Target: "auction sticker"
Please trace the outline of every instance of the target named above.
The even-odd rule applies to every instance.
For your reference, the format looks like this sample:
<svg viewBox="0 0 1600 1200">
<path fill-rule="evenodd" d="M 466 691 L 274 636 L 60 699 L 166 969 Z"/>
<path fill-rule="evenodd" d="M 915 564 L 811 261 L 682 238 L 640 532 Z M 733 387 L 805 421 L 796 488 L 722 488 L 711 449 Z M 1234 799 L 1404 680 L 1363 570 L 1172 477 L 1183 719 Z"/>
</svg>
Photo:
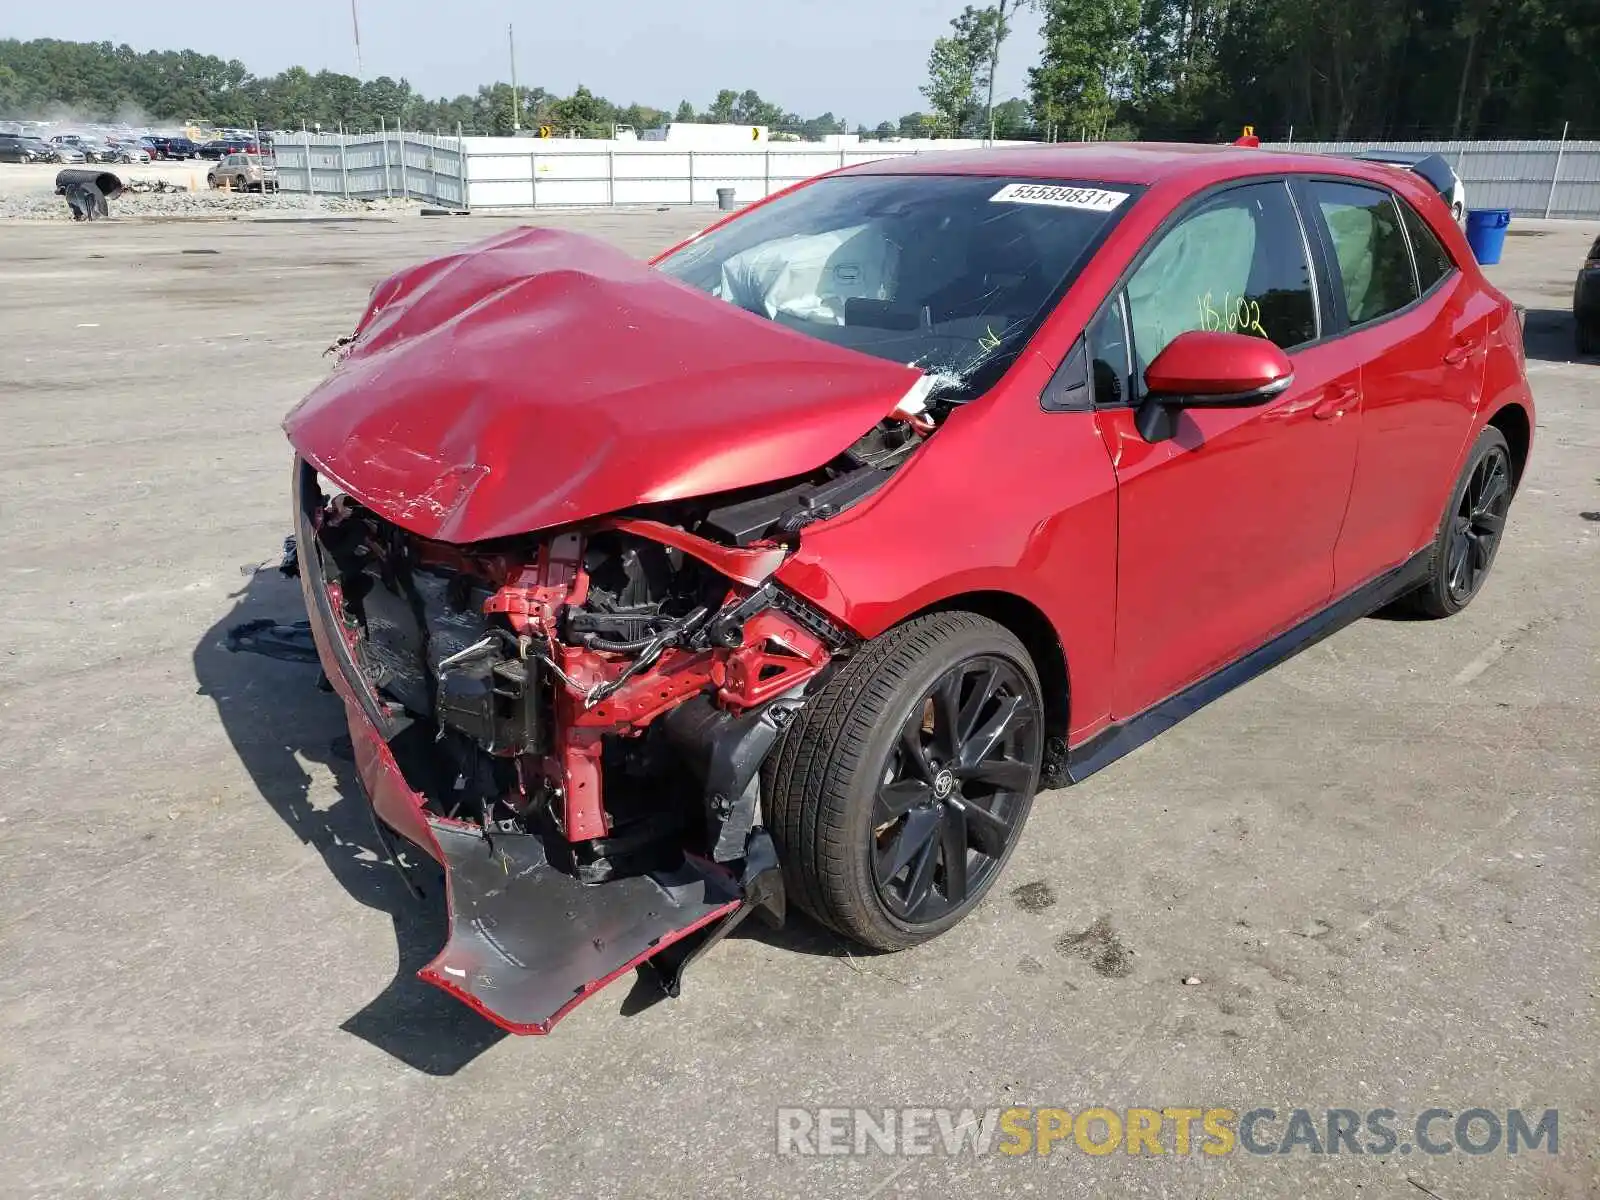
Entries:
<svg viewBox="0 0 1600 1200">
<path fill-rule="evenodd" d="M 1095 188 L 1032 184 L 1011 184 L 1003 187 L 990 198 L 990 202 L 1031 204 L 1088 210 L 1099 212 L 1111 212 L 1127 199 L 1127 193 Z"/>
</svg>

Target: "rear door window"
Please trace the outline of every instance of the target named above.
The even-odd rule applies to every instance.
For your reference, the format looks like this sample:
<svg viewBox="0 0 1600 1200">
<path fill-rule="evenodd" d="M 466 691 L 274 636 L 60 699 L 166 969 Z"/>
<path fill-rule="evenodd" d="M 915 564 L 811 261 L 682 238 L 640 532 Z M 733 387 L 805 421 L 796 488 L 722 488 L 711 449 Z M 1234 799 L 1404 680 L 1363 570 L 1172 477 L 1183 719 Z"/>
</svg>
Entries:
<svg viewBox="0 0 1600 1200">
<path fill-rule="evenodd" d="M 1401 215 L 1409 236 L 1417 273 L 1420 291 L 1425 294 L 1455 269 L 1455 264 L 1426 221 L 1405 201 L 1397 201 Z"/>
<path fill-rule="evenodd" d="M 1334 264 L 1349 324 L 1355 328 L 1395 313 L 1419 298 L 1418 282 L 1394 197 L 1384 189 L 1370 186 L 1313 179 L 1307 184 L 1328 231 L 1334 254 Z"/>
</svg>

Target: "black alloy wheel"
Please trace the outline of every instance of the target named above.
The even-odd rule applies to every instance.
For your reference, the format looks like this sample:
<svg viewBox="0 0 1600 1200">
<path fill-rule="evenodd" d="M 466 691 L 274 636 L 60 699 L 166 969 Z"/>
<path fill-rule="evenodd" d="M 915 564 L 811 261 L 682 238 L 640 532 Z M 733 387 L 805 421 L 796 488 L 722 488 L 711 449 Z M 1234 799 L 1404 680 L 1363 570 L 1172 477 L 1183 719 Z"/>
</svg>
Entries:
<svg viewBox="0 0 1600 1200">
<path fill-rule="evenodd" d="M 1487 574 L 1503 531 L 1511 496 L 1511 470 L 1509 458 L 1503 446 L 1495 446 L 1479 459 L 1460 498 L 1454 518 L 1446 563 L 1446 579 L 1452 601 L 1463 607 L 1476 592 Z"/>
<path fill-rule="evenodd" d="M 927 940 L 957 924 L 980 904 L 1020 839 L 1039 780 L 1046 734 L 1045 708 L 1032 656 L 1010 630 L 976 613 L 952 610 L 927 614 L 890 629 L 862 645 L 807 701 L 769 756 L 763 772 L 763 820 L 772 833 L 791 902 L 824 924 L 875 950 L 900 950 Z"/>
<path fill-rule="evenodd" d="M 1030 689 L 1015 666 L 1003 659 L 985 655 L 966 659 L 944 672 L 910 710 L 885 767 L 873 811 L 872 879 L 887 912 L 909 925 L 927 925 L 961 908 L 971 894 L 985 890 L 1008 852 L 1028 807 L 1040 757 L 1041 719 Z"/>
<path fill-rule="evenodd" d="M 1395 611 L 1433 618 L 1448 617 L 1466 607 L 1481 588 L 1488 575 L 1500 543 L 1510 505 L 1519 481 L 1504 434 L 1493 425 L 1483 429 L 1453 488 L 1429 555 L 1426 577 L 1416 590 L 1396 601 Z"/>
</svg>

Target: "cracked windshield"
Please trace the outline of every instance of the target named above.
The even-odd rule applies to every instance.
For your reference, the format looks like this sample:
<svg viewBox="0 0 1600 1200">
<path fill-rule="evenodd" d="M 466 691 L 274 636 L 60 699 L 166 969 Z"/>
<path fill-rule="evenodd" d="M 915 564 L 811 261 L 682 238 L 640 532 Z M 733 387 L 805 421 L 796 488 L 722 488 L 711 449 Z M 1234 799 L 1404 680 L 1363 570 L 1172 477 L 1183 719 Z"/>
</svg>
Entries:
<svg viewBox="0 0 1600 1200">
<path fill-rule="evenodd" d="M 945 376 L 948 391 L 972 397 L 997 380 L 1087 258 L 1087 251 L 1127 207 L 1136 189 L 1080 183 L 1035 183 L 1001 177 L 847 176 L 823 180 L 699 238 L 658 264 L 665 272 L 730 303 L 818 338 Z"/>
</svg>

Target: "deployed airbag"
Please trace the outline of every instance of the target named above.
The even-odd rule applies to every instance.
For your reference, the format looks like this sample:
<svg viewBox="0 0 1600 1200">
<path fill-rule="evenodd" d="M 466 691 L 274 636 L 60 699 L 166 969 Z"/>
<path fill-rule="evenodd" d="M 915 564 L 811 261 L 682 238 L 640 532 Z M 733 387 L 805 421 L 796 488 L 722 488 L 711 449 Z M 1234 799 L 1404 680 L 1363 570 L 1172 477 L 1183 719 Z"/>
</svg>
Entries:
<svg viewBox="0 0 1600 1200">
<path fill-rule="evenodd" d="M 847 302 L 853 299 L 886 300 L 893 298 L 900 248 L 885 236 L 881 223 L 871 222 L 814 235 L 789 237 L 762 243 L 727 259 L 721 269 L 720 297 L 740 307 L 776 319 L 780 314 L 817 323 L 844 325 Z"/>
</svg>

